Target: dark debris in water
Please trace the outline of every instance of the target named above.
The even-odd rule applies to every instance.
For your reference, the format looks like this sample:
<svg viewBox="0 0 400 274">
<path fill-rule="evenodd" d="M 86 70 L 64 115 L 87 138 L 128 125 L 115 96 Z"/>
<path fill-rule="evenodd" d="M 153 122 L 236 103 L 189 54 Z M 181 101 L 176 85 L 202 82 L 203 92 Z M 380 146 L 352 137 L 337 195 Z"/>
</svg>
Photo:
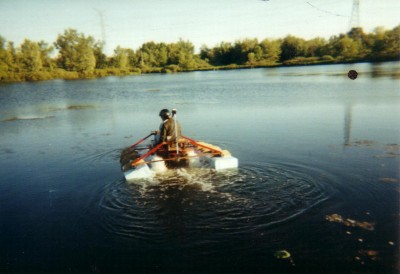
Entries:
<svg viewBox="0 0 400 274">
<path fill-rule="evenodd" d="M 69 106 L 65 109 L 70 110 L 78 110 L 87 109 L 94 108 L 94 106 L 90 105 L 71 105 L 73 106 Z"/>
<path fill-rule="evenodd" d="M 386 145 L 385 149 L 388 151 L 394 151 L 392 152 L 396 151 L 400 151 L 400 145 L 398 144 L 390 144 Z"/>
<path fill-rule="evenodd" d="M 380 155 L 376 155 L 373 157 L 378 158 L 396 158 L 400 156 L 400 154 L 398 153 L 387 153 L 385 154 Z"/>
<path fill-rule="evenodd" d="M 384 177 L 386 178 L 379 178 L 379 181 L 386 183 L 399 183 L 400 181 L 399 179 L 395 178 L 390 178 Z"/>
<path fill-rule="evenodd" d="M 398 144 L 388 144 L 384 146 L 384 150 L 383 154 L 375 155 L 374 158 L 395 158 L 400 157 L 400 145 Z M 346 147 L 358 147 L 375 148 L 379 144 L 375 141 L 371 140 L 357 140 L 355 141 L 350 143 L 350 142 L 345 144 Z"/>
<path fill-rule="evenodd" d="M 375 228 L 375 224 L 373 223 L 368 222 L 364 221 L 359 221 L 348 218 L 345 218 L 338 214 L 332 214 L 330 215 L 326 215 L 325 219 L 330 222 L 333 222 L 341 224 L 347 227 L 356 227 L 371 231 L 373 231 Z"/>
<path fill-rule="evenodd" d="M 350 145 L 358 147 L 371 147 L 375 145 L 376 143 L 375 141 L 369 140 L 357 140 L 350 144 Z"/>
<path fill-rule="evenodd" d="M 385 153 L 381 155 L 375 155 L 376 158 L 396 158 L 400 156 L 400 145 L 396 144 L 387 144 L 385 147 Z"/>
<path fill-rule="evenodd" d="M 51 112 L 63 111 L 68 110 L 82 110 L 95 108 L 95 106 L 93 105 L 69 105 L 71 106 L 61 107 L 49 107 L 47 110 Z"/>
<path fill-rule="evenodd" d="M 56 116 L 33 116 L 31 117 L 13 117 L 1 120 L 0 121 L 1 122 L 9 122 L 25 120 L 39 120 L 51 118 L 53 118 Z"/>
<path fill-rule="evenodd" d="M 347 142 L 345 145 L 348 147 L 366 147 L 370 148 L 378 145 L 378 142 L 377 142 L 373 140 L 356 140 L 352 142 Z M 384 147 L 385 152 L 388 154 L 398 154 L 400 151 L 400 145 L 398 144 L 386 144 Z"/>
</svg>

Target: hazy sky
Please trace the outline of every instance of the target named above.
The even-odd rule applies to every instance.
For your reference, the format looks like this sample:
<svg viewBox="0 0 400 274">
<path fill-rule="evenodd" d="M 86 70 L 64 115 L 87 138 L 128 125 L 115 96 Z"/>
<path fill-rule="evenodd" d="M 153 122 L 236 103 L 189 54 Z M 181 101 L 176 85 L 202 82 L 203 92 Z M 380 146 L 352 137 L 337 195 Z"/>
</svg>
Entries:
<svg viewBox="0 0 400 274">
<path fill-rule="evenodd" d="M 49 43 L 55 42 L 57 36 L 69 28 L 76 29 L 86 35 L 92 35 L 98 40 L 102 40 L 101 13 L 103 17 L 106 45 L 106 53 L 110 55 L 117 46 L 136 49 L 142 44 L 149 41 L 162 42 L 177 42 L 180 38 L 193 42 L 197 51 L 202 44 L 212 47 L 223 41 L 230 42 L 246 38 L 282 38 L 289 34 L 308 39 L 319 36 L 327 38 L 348 31 L 353 4 L 353 0 L 270 0 L 266 1 L 256 0 L 110 0 L 0 0 L 0 35 L 8 41 L 13 41 L 18 47 L 25 38 L 35 41 L 43 40 Z M 365 32 L 371 32 L 375 27 L 380 26 L 390 29 L 400 24 L 400 0 L 360 0 L 360 22 Z"/>
</svg>

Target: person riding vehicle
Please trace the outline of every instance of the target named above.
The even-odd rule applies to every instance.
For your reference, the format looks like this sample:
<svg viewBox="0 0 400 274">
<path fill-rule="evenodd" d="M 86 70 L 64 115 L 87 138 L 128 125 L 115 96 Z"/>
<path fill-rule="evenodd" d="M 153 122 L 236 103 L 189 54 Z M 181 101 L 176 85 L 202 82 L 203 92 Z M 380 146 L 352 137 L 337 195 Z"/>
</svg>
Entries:
<svg viewBox="0 0 400 274">
<path fill-rule="evenodd" d="M 159 114 L 160 118 L 161 118 L 162 122 L 160 125 L 160 134 L 159 138 L 158 143 L 165 142 L 171 142 L 171 144 L 176 142 L 177 138 L 179 138 L 182 136 L 181 129 L 180 125 L 178 121 L 174 120 L 169 110 L 167 109 L 162 109 Z"/>
</svg>

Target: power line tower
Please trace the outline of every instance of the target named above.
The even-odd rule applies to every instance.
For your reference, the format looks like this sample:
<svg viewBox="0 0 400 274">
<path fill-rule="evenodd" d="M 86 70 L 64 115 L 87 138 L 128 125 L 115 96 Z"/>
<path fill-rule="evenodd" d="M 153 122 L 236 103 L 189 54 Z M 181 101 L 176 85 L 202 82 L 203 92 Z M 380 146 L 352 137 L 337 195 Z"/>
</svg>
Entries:
<svg viewBox="0 0 400 274">
<path fill-rule="evenodd" d="M 353 0 L 353 3 L 351 15 L 349 23 L 349 28 L 350 30 L 354 28 L 360 28 L 360 15 L 359 17 L 360 0 Z"/>
<path fill-rule="evenodd" d="M 101 33 L 102 39 L 103 48 L 105 48 L 106 44 L 106 36 L 104 20 L 104 11 L 96 9 L 94 10 L 98 13 L 100 20 Z"/>
</svg>

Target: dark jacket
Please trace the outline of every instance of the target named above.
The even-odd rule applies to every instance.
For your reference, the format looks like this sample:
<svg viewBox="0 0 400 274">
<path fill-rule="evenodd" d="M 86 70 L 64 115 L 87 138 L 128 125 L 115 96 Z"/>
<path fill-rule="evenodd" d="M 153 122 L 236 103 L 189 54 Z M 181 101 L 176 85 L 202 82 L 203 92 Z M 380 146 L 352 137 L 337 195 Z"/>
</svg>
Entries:
<svg viewBox="0 0 400 274">
<path fill-rule="evenodd" d="M 173 118 L 168 118 L 170 119 L 166 119 L 160 126 L 160 142 L 169 141 L 175 142 L 176 139 L 175 122 Z M 182 135 L 181 132 L 181 128 L 178 121 L 176 121 L 177 131 L 178 138 Z"/>
</svg>

